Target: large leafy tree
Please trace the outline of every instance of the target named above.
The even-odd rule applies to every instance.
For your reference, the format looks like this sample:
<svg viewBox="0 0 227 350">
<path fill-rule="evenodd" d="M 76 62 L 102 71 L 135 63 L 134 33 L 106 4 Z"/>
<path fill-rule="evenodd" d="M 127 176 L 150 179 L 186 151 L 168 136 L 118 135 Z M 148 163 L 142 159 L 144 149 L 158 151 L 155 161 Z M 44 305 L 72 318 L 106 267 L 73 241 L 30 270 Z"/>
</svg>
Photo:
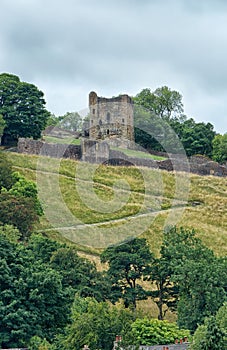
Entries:
<svg viewBox="0 0 227 350">
<path fill-rule="evenodd" d="M 215 314 L 219 308 L 227 298 L 227 272 L 227 263 L 226 259 L 216 257 L 212 251 L 205 246 L 196 236 L 194 230 L 181 229 L 177 230 L 175 227 L 164 233 L 164 239 L 161 251 L 161 256 L 169 265 L 169 272 L 171 277 L 171 281 L 179 288 L 179 299 L 177 304 L 178 318 L 179 325 L 194 331 L 199 323 L 200 325 L 205 318 Z"/>
<path fill-rule="evenodd" d="M 53 339 L 56 334 L 61 333 L 69 320 L 70 309 L 73 299 L 71 291 L 63 282 L 63 274 L 52 267 L 50 263 L 50 258 L 53 252 L 59 249 L 60 245 L 45 238 L 41 239 L 40 235 L 32 237 L 27 244 L 18 243 L 12 238 L 15 233 L 18 237 L 18 232 L 13 227 L 5 226 L 0 229 L 0 265 L 1 269 L 0 280 L 0 347 L 22 347 L 28 344 L 30 338 L 36 335 L 49 341 Z"/>
<path fill-rule="evenodd" d="M 190 349 L 195 350 L 223 350 L 227 341 L 227 304 L 225 303 L 218 311 L 215 317 L 213 316 L 205 320 L 204 324 L 201 325 L 196 329 Z"/>
<path fill-rule="evenodd" d="M 147 291 L 138 282 L 146 279 L 149 274 L 149 266 L 152 262 L 153 256 L 149 249 L 148 245 L 145 239 L 134 238 L 134 239 L 119 245 L 108 247 L 101 255 L 101 260 L 103 263 L 108 262 L 109 268 L 107 271 L 107 276 L 109 279 L 112 286 L 110 298 L 113 302 L 122 298 L 124 302 L 125 307 L 129 307 L 136 308 L 136 301 L 146 299 L 147 297 Z"/>
<path fill-rule="evenodd" d="M 131 324 L 133 320 L 133 316 L 129 311 L 112 306 L 106 302 L 98 302 L 92 298 L 83 298 L 76 296 L 72 309 L 72 319 L 71 323 L 66 330 L 66 335 L 64 339 L 60 341 L 59 348 L 71 350 L 79 350 L 83 348 L 84 344 L 88 344 L 90 349 L 98 349 L 109 350 L 113 349 L 113 343 L 116 335 L 121 334 L 126 342 L 128 339 Z"/>
<path fill-rule="evenodd" d="M 139 93 L 138 93 L 134 99 L 135 103 L 154 113 L 161 118 L 168 120 L 177 118 L 178 119 L 182 117 L 183 111 L 182 95 L 178 92 L 167 87 L 166 85 L 162 87 L 158 88 L 153 92 L 148 88 L 144 89 Z"/>
<path fill-rule="evenodd" d="M 183 146 L 187 155 L 201 154 L 211 156 L 212 152 L 212 144 L 215 134 L 213 125 L 210 123 L 196 123 L 192 118 L 187 119 L 183 112 L 182 94 L 165 86 L 164 87 L 158 88 L 152 93 L 150 89 L 144 89 L 134 97 L 135 107 L 135 141 L 145 148 L 160 151 L 166 151 L 170 153 L 181 153 Z M 182 144 L 182 148 L 178 141 L 178 137 Z"/>
<path fill-rule="evenodd" d="M 35 85 L 20 81 L 19 77 L 11 74 L 4 73 L 0 75 L 0 114 L 2 115 L 6 125 L 3 132 L 2 139 L 2 144 L 8 144 L 17 141 L 19 137 L 32 137 L 36 139 L 40 138 L 42 130 L 45 128 L 49 113 L 45 108 L 44 94 Z"/>
<path fill-rule="evenodd" d="M 179 290 L 177 285 L 173 284 L 171 280 L 172 270 L 169 265 L 169 260 L 162 256 L 160 258 L 156 258 L 150 268 L 150 276 L 149 278 L 155 286 L 155 289 L 152 289 L 149 293 L 153 300 L 156 304 L 158 308 L 159 312 L 158 317 L 159 320 L 163 320 L 165 316 L 167 311 L 170 310 L 175 311 L 178 298 Z"/>
<path fill-rule="evenodd" d="M 77 131 L 81 131 L 82 127 L 82 119 L 78 112 L 68 112 L 64 115 L 59 117 L 58 116 L 59 122 L 58 126 L 64 128 L 62 129 L 68 130 L 73 132 Z"/>
<path fill-rule="evenodd" d="M 38 220 L 38 216 L 36 212 L 35 204 L 32 198 L 25 197 L 12 195 L 8 193 L 0 193 L 0 223 L 5 224 L 9 224 L 13 225 L 19 229 L 22 234 L 22 239 L 27 239 L 31 233 L 33 228 L 34 223 Z"/>
<path fill-rule="evenodd" d="M 190 332 L 184 329 L 179 329 L 175 323 L 171 323 L 167 321 L 163 321 L 155 319 L 148 319 L 147 317 L 142 319 L 137 319 L 132 325 L 132 333 L 133 339 L 136 344 L 148 346 L 149 345 L 165 344 L 174 343 L 175 339 L 180 339 L 189 336 Z"/>
<path fill-rule="evenodd" d="M 221 135 L 219 134 L 215 136 L 212 142 L 213 148 L 212 158 L 216 161 L 222 163 L 226 162 L 227 160 L 227 133 L 223 134 L 225 135 Z"/>
<path fill-rule="evenodd" d="M 75 295 L 75 291 L 79 295 L 85 297 L 94 297 L 96 300 L 101 301 L 107 299 L 110 287 L 109 286 L 108 281 L 105 280 L 101 272 L 98 272 L 95 265 L 88 261 L 88 260 L 78 256 L 78 255 L 74 248 L 64 246 L 55 251 L 52 255 L 50 260 L 52 268 L 60 272 L 63 277 L 62 283 L 64 287 L 70 287 Z"/>
<path fill-rule="evenodd" d="M 166 151 L 172 153 L 180 153 L 182 149 L 179 149 L 179 143 L 176 136 L 178 133 L 181 124 L 185 119 L 183 112 L 183 108 L 182 97 L 179 92 L 172 90 L 165 86 L 156 89 L 153 93 L 150 89 L 144 89 L 134 97 L 135 109 L 135 141 L 145 148 L 161 151 Z"/>
<path fill-rule="evenodd" d="M 190 156 L 194 154 L 201 154 L 209 156 L 213 155 L 212 154 L 212 147 L 213 149 L 212 143 L 215 135 L 214 126 L 210 123 L 202 123 L 204 122 L 196 123 L 192 118 L 185 121 L 182 126 L 181 130 L 179 132 L 179 136 L 183 145 L 187 155 Z"/>
</svg>

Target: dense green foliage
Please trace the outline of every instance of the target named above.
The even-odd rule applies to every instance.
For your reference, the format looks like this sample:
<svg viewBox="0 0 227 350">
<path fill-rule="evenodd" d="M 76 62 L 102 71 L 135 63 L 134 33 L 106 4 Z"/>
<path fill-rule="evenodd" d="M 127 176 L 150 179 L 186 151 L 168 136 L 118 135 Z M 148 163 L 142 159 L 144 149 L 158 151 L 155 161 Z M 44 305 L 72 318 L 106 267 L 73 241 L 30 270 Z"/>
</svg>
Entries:
<svg viewBox="0 0 227 350">
<path fill-rule="evenodd" d="M 9 162 L 7 156 L 2 152 L 0 152 L 0 191 L 4 188 L 8 190 L 9 189 L 12 187 L 16 180 L 15 179 L 13 176 L 12 164 Z"/>
<path fill-rule="evenodd" d="M 24 240 L 31 234 L 33 227 L 34 223 L 38 220 L 38 216 L 36 212 L 33 199 L 27 197 L 17 196 L 7 193 L 0 193 L 0 223 L 5 224 L 11 224 L 18 228 L 22 234 Z"/>
<path fill-rule="evenodd" d="M 135 103 L 143 107 L 147 110 L 159 116 L 159 117 L 164 118 L 168 120 L 181 117 L 183 113 L 183 108 L 182 97 L 179 92 L 170 89 L 166 86 L 161 87 L 156 89 L 153 93 L 147 88 L 138 93 L 134 99 Z"/>
<path fill-rule="evenodd" d="M 219 135 L 221 134 L 216 135 L 213 140 L 213 153 L 212 155 L 214 160 L 218 162 L 223 163 L 227 161 L 227 133 L 223 134 L 225 135 Z"/>
<path fill-rule="evenodd" d="M 3 134 L 4 129 L 6 125 L 6 123 L 1 113 L 0 116 L 0 140 Z"/>
<path fill-rule="evenodd" d="M 135 141 L 145 148 L 160 151 L 166 151 L 172 153 L 181 153 L 181 148 L 179 145 L 179 140 L 185 151 L 188 156 L 199 154 L 210 156 L 212 155 L 212 144 L 215 134 L 213 125 L 210 123 L 196 123 L 192 118 L 187 119 L 183 112 L 182 96 L 176 91 L 165 86 L 157 89 L 153 92 L 149 89 L 144 89 L 133 98 L 136 106 L 135 111 Z"/>
<path fill-rule="evenodd" d="M 147 293 L 143 287 L 138 282 L 146 278 L 149 272 L 149 266 L 153 258 L 145 239 L 140 239 L 136 238 L 125 243 L 119 245 L 108 247 L 101 255 L 101 262 L 108 262 L 109 268 L 107 271 L 107 276 L 109 279 L 112 287 L 110 297 L 111 301 L 115 302 L 121 298 L 123 299 L 125 307 L 130 307 L 136 308 L 136 301 L 146 299 L 147 297 Z"/>
<path fill-rule="evenodd" d="M 216 315 L 206 319 L 205 320 L 204 324 L 200 325 L 197 329 L 194 335 L 192 344 L 190 347 L 191 350 L 222 350 L 225 348 L 227 341 L 227 305 L 226 303 L 222 306 L 221 306 Z"/>
<path fill-rule="evenodd" d="M 63 289 L 61 282 L 61 277 L 59 273 L 40 260 L 36 259 L 29 246 L 25 247 L 24 245 L 11 243 L 2 235 L 0 235 L 0 244 L 1 280 L 0 287 L 1 285 L 0 305 L 1 309 L 0 316 L 0 338 L 2 347 L 20 347 L 25 345 L 33 335 L 38 335 L 42 337 L 52 338 L 57 329 L 61 330 L 66 323 L 70 307 L 68 291 Z"/>
<path fill-rule="evenodd" d="M 84 344 L 89 344 L 89 349 L 100 349 L 111 350 L 113 347 L 113 342 L 117 334 L 121 334 L 123 336 L 124 342 L 131 341 L 129 335 L 133 318 L 132 314 L 124 309 L 114 307 L 106 302 L 102 302 L 98 303 L 94 298 L 86 298 L 84 299 L 76 297 L 72 309 L 71 324 L 66 329 L 66 336 L 60 343 L 63 349 L 74 350 L 78 350 L 82 349 Z"/>
<path fill-rule="evenodd" d="M 11 164 L 5 154 L 1 151 L 0 156 L 0 204 L 1 202 L 0 211 L 0 223 L 5 224 L 13 225 L 18 228 L 22 235 L 23 239 L 27 238 L 31 233 L 34 225 L 38 220 L 38 216 L 43 214 L 42 206 L 38 198 L 37 188 L 35 183 L 31 181 L 25 179 L 25 177 L 21 175 L 17 172 L 13 172 Z"/>
<path fill-rule="evenodd" d="M 6 125 L 3 132 L 2 140 L 2 144 L 9 144 L 18 140 L 19 137 L 32 137 L 36 139 L 41 138 L 41 131 L 45 128 L 47 119 L 50 113 L 45 108 L 45 101 L 42 93 L 35 85 L 20 81 L 19 77 L 5 73 L 0 75 L 0 114 L 2 115 Z"/>
<path fill-rule="evenodd" d="M 19 197 L 30 198 L 33 202 L 33 206 L 35 210 L 37 215 L 41 215 L 43 214 L 43 210 L 40 202 L 38 197 L 38 193 L 36 184 L 32 181 L 27 180 L 25 177 L 18 172 L 13 172 L 12 176 L 14 181 L 13 185 L 12 186 L 7 192 L 8 193 L 17 197 Z M 3 193 L 5 192 L 7 191 L 3 191 Z"/>
<path fill-rule="evenodd" d="M 1 267 L 0 282 L 0 338 L 2 347 L 21 347 L 27 344 L 32 336 L 37 336 L 45 338 L 49 341 L 53 341 L 55 335 L 62 333 L 69 320 L 71 307 L 75 293 L 80 293 L 84 289 L 92 295 L 92 291 L 95 290 L 95 280 L 98 287 L 102 284 L 98 282 L 99 275 L 97 271 L 94 282 L 94 266 L 90 263 L 79 257 L 76 252 L 72 249 L 73 255 L 73 262 L 68 261 L 64 268 L 63 260 L 60 267 L 56 257 L 62 256 L 62 251 L 70 252 L 70 248 L 66 247 L 39 235 L 35 235 L 30 238 L 26 245 L 19 243 L 15 243 L 9 240 L 9 232 L 10 228 L 6 229 L 1 227 L 0 234 L 0 263 Z M 101 296 L 97 293 L 99 301 Z M 84 265 L 87 267 L 85 272 Z M 91 284 L 93 280 L 93 287 Z"/>
<path fill-rule="evenodd" d="M 188 336 L 188 331 L 179 330 L 176 325 L 161 321 L 140 318 L 135 311 L 136 301 L 147 297 L 148 292 L 141 287 L 137 288 L 139 282 L 144 279 L 150 279 L 158 285 L 163 277 L 165 267 L 167 268 L 165 296 L 160 302 L 169 307 L 168 302 L 175 301 L 178 313 L 178 322 L 181 328 L 195 330 L 198 324 L 202 325 L 207 316 L 210 321 L 201 327 L 202 334 L 220 335 L 221 342 L 226 326 L 226 312 L 220 307 L 226 299 L 226 259 L 216 258 L 213 253 L 200 242 L 193 231 L 172 229 L 164 233 L 164 239 L 159 258 L 154 259 L 145 240 L 136 238 L 121 245 L 107 248 L 102 255 L 102 259 L 110 265 L 106 273 L 97 272 L 95 265 L 78 256 L 74 248 L 58 243 L 40 235 L 31 235 L 26 244 L 18 243 L 20 232 L 12 226 L 1 226 L 0 231 L 0 263 L 1 267 L 0 284 L 0 338 L 2 347 L 17 347 L 31 343 L 31 349 L 81 349 L 84 344 L 89 344 L 91 349 L 111 349 L 116 334 L 122 334 L 125 344 L 152 344 L 173 342 L 177 338 Z M 132 306 L 133 312 L 110 304 L 107 300 L 117 301 L 121 298 L 126 306 Z M 211 316 L 216 314 L 219 308 L 215 325 Z M 176 287 L 174 296 L 169 283 Z M 158 296 L 151 294 L 154 299 L 160 298 L 160 287 Z"/>
<path fill-rule="evenodd" d="M 154 284 L 156 288 L 149 291 L 149 295 L 150 295 L 157 306 L 159 311 L 158 319 L 163 320 L 168 310 L 175 311 L 177 306 L 177 302 L 179 293 L 179 287 L 173 283 L 171 279 L 172 274 L 172 270 L 170 266 L 169 261 L 163 254 L 161 257 L 155 259 L 150 268 L 150 281 Z"/>
<path fill-rule="evenodd" d="M 178 230 L 174 227 L 164 233 L 164 237 L 163 244 L 161 248 L 161 257 L 169 266 L 169 273 L 171 277 L 171 281 L 179 290 L 177 302 L 178 320 L 179 326 L 195 331 L 196 327 L 203 322 L 205 318 L 216 313 L 219 308 L 227 298 L 227 260 L 224 258 L 219 258 L 214 255 L 212 251 L 202 244 L 202 243 L 196 236 L 194 231 L 186 230 L 182 228 Z"/>
<path fill-rule="evenodd" d="M 182 339 L 190 335 L 188 330 L 183 329 L 179 329 L 175 323 L 171 323 L 167 321 L 162 321 L 155 319 L 142 318 L 144 319 L 137 319 L 132 325 L 132 330 L 133 338 L 136 344 L 141 345 L 146 345 L 169 344 L 174 343 L 176 339 Z"/>
<path fill-rule="evenodd" d="M 59 117 L 58 118 L 59 121 L 58 126 L 66 130 L 68 130 L 72 132 L 79 131 L 81 131 L 82 125 L 82 119 L 78 112 L 68 112 L 64 115 Z"/>
</svg>

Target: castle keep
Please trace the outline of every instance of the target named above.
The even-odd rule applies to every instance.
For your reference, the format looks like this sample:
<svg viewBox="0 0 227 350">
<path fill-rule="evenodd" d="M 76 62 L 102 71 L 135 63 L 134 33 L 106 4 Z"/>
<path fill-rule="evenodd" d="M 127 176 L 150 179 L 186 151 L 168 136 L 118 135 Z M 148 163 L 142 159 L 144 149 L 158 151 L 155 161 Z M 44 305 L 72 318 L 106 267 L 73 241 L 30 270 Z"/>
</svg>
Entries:
<svg viewBox="0 0 227 350">
<path fill-rule="evenodd" d="M 89 97 L 90 120 L 89 131 L 89 138 L 92 140 L 104 140 L 111 144 L 116 146 L 124 144 L 125 147 L 130 147 L 130 143 L 134 143 L 134 129 L 133 102 L 131 98 L 127 95 L 121 95 L 117 97 L 109 98 L 98 97 L 95 92 L 90 92 Z"/>
</svg>

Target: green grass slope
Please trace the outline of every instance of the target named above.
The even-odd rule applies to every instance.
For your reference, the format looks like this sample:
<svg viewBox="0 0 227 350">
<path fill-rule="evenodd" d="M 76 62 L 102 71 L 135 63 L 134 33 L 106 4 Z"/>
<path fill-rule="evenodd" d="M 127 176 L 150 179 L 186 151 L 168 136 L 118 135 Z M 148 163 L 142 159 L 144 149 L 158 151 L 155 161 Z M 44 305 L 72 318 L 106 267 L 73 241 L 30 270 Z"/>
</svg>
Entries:
<svg viewBox="0 0 227 350">
<path fill-rule="evenodd" d="M 86 163 L 13 153 L 8 153 L 14 168 L 22 173 L 28 178 L 37 182 L 40 198 L 43 204 L 45 213 L 36 228 L 37 231 L 41 231 L 58 240 L 66 240 L 74 243 L 83 250 L 96 253 L 110 244 L 115 244 L 134 236 L 146 237 L 154 253 L 158 254 L 162 238 L 163 229 L 167 226 L 173 224 L 195 229 L 198 235 L 208 247 L 212 248 L 218 255 L 227 255 L 227 178 L 221 178 L 209 176 L 200 177 L 196 175 L 180 173 L 171 173 L 147 168 L 100 166 Z"/>
</svg>

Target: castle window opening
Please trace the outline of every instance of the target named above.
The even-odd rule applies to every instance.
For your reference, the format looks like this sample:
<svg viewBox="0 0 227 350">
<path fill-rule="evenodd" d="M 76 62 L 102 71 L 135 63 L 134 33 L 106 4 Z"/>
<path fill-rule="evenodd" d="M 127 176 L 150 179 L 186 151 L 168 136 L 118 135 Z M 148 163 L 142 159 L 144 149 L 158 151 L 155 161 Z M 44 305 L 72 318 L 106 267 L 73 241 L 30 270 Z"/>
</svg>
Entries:
<svg viewBox="0 0 227 350">
<path fill-rule="evenodd" d="M 108 128 L 106 133 L 107 133 L 108 136 L 109 134 L 109 130 Z"/>
<path fill-rule="evenodd" d="M 110 113 L 108 112 L 106 118 L 108 123 L 109 121 L 110 123 Z"/>
<path fill-rule="evenodd" d="M 122 120 L 123 125 L 125 121 L 123 117 Z"/>
<path fill-rule="evenodd" d="M 93 109 L 93 114 L 95 114 L 95 109 Z"/>
</svg>

